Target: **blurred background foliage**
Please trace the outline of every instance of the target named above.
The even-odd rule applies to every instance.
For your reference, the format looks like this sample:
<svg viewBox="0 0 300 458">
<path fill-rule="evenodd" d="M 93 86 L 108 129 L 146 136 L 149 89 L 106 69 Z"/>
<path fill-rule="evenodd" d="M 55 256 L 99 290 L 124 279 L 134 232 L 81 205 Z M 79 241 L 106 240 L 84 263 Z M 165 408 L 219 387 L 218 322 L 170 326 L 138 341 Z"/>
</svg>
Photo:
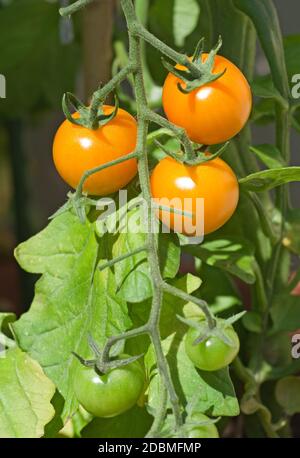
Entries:
<svg viewBox="0 0 300 458">
<path fill-rule="evenodd" d="M 10 309 L 20 312 L 29 307 L 33 294 L 33 279 L 19 270 L 13 258 L 13 249 L 17 244 L 35 233 L 47 224 L 47 218 L 64 202 L 68 189 L 56 174 L 52 161 L 51 143 L 56 130 L 63 117 L 61 111 L 61 98 L 65 91 L 76 92 L 86 103 L 100 82 L 104 83 L 127 61 L 126 40 L 126 30 L 117 0 L 99 0 L 91 5 L 83 12 L 70 19 L 61 19 L 57 8 L 67 4 L 69 0 L 0 0 L 0 73 L 6 77 L 7 91 L 6 98 L 0 100 L 0 311 Z M 222 35 L 224 44 L 221 53 L 240 64 L 258 88 L 270 86 L 269 67 L 258 45 L 256 59 L 256 74 L 252 76 L 247 71 L 248 62 L 254 57 L 249 55 L 237 56 L 238 43 L 243 39 L 238 28 L 232 29 L 226 27 L 234 15 L 242 14 L 234 8 L 232 0 L 135 0 L 139 18 L 161 39 L 174 48 L 191 53 L 200 36 L 205 36 L 207 50 L 216 42 L 218 35 Z M 299 23 L 300 5 L 295 2 L 289 9 L 282 0 L 275 0 L 285 37 L 286 59 L 290 81 L 293 75 L 300 72 L 300 44 Z M 152 107 L 160 109 L 161 88 L 166 74 L 156 50 L 145 46 L 143 53 L 148 97 Z M 252 113 L 254 144 L 272 143 L 274 133 L 272 123 L 275 108 L 269 98 L 257 103 Z M 135 107 L 130 80 L 118 90 L 122 105 L 134 113 Z M 300 115 L 295 107 L 293 122 L 294 130 L 292 142 L 293 161 L 299 165 L 298 152 L 300 125 Z M 295 205 L 299 207 L 299 185 L 293 185 Z"/>
</svg>

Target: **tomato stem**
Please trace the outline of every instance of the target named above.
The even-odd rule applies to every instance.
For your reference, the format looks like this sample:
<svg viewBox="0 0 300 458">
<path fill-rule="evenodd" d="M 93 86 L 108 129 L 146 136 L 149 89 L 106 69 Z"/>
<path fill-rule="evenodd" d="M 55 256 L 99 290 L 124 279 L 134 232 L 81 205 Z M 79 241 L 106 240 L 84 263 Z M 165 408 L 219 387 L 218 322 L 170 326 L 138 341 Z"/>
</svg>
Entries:
<svg viewBox="0 0 300 458">
<path fill-rule="evenodd" d="M 150 183 L 147 144 L 147 139 L 150 122 L 154 122 L 174 134 L 182 142 L 185 153 L 185 162 L 194 164 L 199 159 L 195 150 L 184 129 L 177 127 L 161 116 L 151 111 L 147 101 L 145 88 L 142 49 L 142 39 L 149 43 L 171 59 L 185 66 L 192 72 L 199 72 L 199 68 L 185 55 L 177 52 L 166 45 L 145 29 L 138 20 L 131 0 L 121 0 L 121 4 L 127 23 L 129 38 L 129 64 L 113 77 L 111 81 L 94 93 L 90 111 L 90 120 L 91 126 L 97 117 L 99 105 L 114 88 L 132 73 L 133 77 L 137 109 L 138 132 L 136 150 L 128 155 L 86 171 L 81 179 L 74 196 L 75 202 L 79 202 L 81 198 L 85 181 L 92 175 L 105 169 L 133 158 L 137 158 L 140 185 L 143 199 L 146 204 L 146 226 L 147 240 L 146 245 L 132 252 L 109 261 L 101 266 L 100 270 L 110 267 L 139 252 L 147 250 L 149 267 L 152 280 L 153 292 L 150 315 L 147 323 L 137 328 L 130 330 L 119 335 L 108 338 L 97 365 L 105 372 L 113 367 L 114 361 L 110 361 L 110 350 L 117 342 L 146 334 L 150 336 L 154 348 L 161 385 L 161 402 L 148 437 L 158 437 L 164 422 L 167 411 L 167 401 L 170 400 L 175 420 L 175 428 L 178 432 L 183 422 L 180 403 L 172 379 L 168 362 L 163 350 L 159 327 L 163 296 L 164 291 L 185 301 L 197 304 L 203 311 L 212 330 L 216 325 L 216 321 L 206 302 L 188 294 L 164 282 L 161 274 L 158 251 L 158 236 L 152 229 L 157 225 L 156 212 L 157 206 L 153 205 L 150 187 Z M 63 15 L 72 14 L 93 0 L 79 0 L 72 5 L 59 12 Z"/>
<path fill-rule="evenodd" d="M 95 0 L 77 0 L 76 2 L 66 7 L 62 8 L 60 8 L 59 12 L 61 16 L 69 16 L 84 8 L 86 6 L 94 1 Z"/>
<path fill-rule="evenodd" d="M 81 179 L 77 187 L 75 194 L 75 200 L 79 200 L 81 198 L 85 181 L 92 175 L 113 166 L 134 158 L 137 158 L 137 152 L 135 151 L 112 161 L 106 163 L 89 170 L 86 171 L 81 178 Z"/>
<path fill-rule="evenodd" d="M 216 324 L 216 320 L 213 315 L 206 302 L 205 301 L 195 297 L 195 296 L 189 294 L 167 283 L 164 283 L 163 286 L 164 290 L 170 294 L 174 296 L 178 297 L 187 302 L 192 302 L 199 306 L 205 315 L 208 323 L 209 328 L 211 329 L 215 328 Z"/>
<path fill-rule="evenodd" d="M 185 129 L 176 126 L 169 121 L 165 118 L 154 112 L 148 109 L 147 108 L 144 115 L 147 120 L 156 124 L 173 132 L 183 145 L 186 156 L 185 158 L 186 162 L 192 161 L 196 159 L 196 154 L 191 141 L 187 135 Z"/>
<path fill-rule="evenodd" d="M 116 257 L 113 259 L 99 266 L 99 270 L 101 271 L 107 268 L 111 267 L 120 262 L 140 253 L 144 251 L 148 251 L 148 245 L 144 245 L 123 255 Z"/>
<path fill-rule="evenodd" d="M 123 81 L 132 73 L 135 71 L 135 65 L 131 62 L 120 70 L 105 86 L 101 87 L 93 93 L 90 107 L 89 120 L 90 124 L 92 128 L 98 128 L 99 123 L 97 121 L 98 112 L 99 108 L 109 94 L 116 89 L 117 86 Z"/>
</svg>

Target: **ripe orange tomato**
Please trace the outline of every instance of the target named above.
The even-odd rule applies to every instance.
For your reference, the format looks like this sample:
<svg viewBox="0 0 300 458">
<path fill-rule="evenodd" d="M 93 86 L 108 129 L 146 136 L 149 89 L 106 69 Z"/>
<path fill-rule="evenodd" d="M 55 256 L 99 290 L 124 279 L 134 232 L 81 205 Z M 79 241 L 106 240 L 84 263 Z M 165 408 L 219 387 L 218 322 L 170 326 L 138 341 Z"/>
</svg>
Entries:
<svg viewBox="0 0 300 458">
<path fill-rule="evenodd" d="M 127 112 L 120 107 L 115 118 L 103 126 L 101 126 L 96 130 L 92 130 L 82 126 L 77 126 L 66 120 L 62 123 L 57 132 L 54 140 L 53 149 L 53 157 L 56 168 L 61 177 L 72 187 L 76 188 L 84 172 L 101 165 L 133 152 L 136 146 L 137 132 L 137 124 L 135 119 Z M 101 171 L 89 177 L 84 184 L 84 191 L 91 195 L 97 195 L 101 196 L 110 194 L 127 185 L 137 173 L 137 163 L 136 159 L 131 159 L 127 161 Z M 104 104 L 103 108 L 104 114 L 110 114 L 114 108 Z M 79 113 L 74 113 L 74 118 L 79 117 Z"/>
<path fill-rule="evenodd" d="M 239 198 L 239 187 L 237 179 L 233 171 L 220 157 L 196 166 L 184 165 L 167 156 L 157 164 L 151 176 L 151 186 L 152 196 L 155 202 L 170 208 L 192 213 L 192 217 L 186 215 L 171 213 L 163 209 L 158 212 L 160 219 L 167 227 L 190 236 L 200 236 L 213 232 L 225 224 L 232 216 L 237 206 Z M 201 206 L 202 201 L 198 198 L 203 198 L 204 210 Z"/>
<path fill-rule="evenodd" d="M 171 73 L 166 78 L 163 89 L 163 106 L 167 117 L 170 121 L 179 126 L 184 128 L 191 140 L 197 143 L 207 145 L 222 143 L 235 136 L 245 125 L 250 115 L 252 104 L 252 97 L 250 87 L 242 72 L 231 62 L 218 54 L 215 59 L 213 73 L 217 73 L 222 72 L 226 67 L 226 72 L 217 80 L 204 85 L 188 94 L 182 93 L 178 88 L 178 83 L 181 83 L 184 89 L 185 83 Z M 206 61 L 207 54 L 204 53 L 201 60 Z M 185 67 L 177 65 L 177 68 L 184 69 Z"/>
</svg>

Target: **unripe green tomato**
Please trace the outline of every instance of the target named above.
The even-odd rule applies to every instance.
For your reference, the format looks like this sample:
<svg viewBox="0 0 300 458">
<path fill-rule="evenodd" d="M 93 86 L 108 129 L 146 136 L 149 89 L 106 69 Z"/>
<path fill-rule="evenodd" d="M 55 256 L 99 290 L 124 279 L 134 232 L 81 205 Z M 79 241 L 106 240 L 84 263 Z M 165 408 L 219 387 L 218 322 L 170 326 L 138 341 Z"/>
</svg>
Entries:
<svg viewBox="0 0 300 458">
<path fill-rule="evenodd" d="M 204 425 L 192 427 L 190 431 L 189 430 L 188 438 L 219 438 L 219 435 L 217 427 L 213 423 L 209 423 Z M 198 414 L 193 414 L 191 418 L 191 421 L 197 423 L 197 422 L 201 423 L 202 422 L 209 421 L 209 418 L 205 415 L 201 413 L 196 413 Z"/>
<path fill-rule="evenodd" d="M 74 389 L 78 402 L 90 413 L 96 417 L 102 417 L 107 418 L 116 416 L 121 414 L 133 407 L 137 402 L 143 391 L 145 378 L 143 369 L 141 365 L 137 360 L 128 365 L 110 370 L 105 374 L 101 375 L 96 372 L 94 368 L 85 367 L 80 364 L 76 373 L 74 381 Z M 121 358 L 128 358 L 128 355 L 122 355 Z"/>
<path fill-rule="evenodd" d="M 190 328 L 187 333 L 185 339 L 185 350 L 188 356 L 195 366 L 200 369 L 206 371 L 215 371 L 223 368 L 230 364 L 236 356 L 238 354 L 240 345 L 238 336 L 231 325 L 224 330 L 225 335 L 233 342 L 233 346 L 229 346 L 219 338 L 215 336 L 211 336 L 199 344 L 194 345 L 194 341 L 199 337 L 199 331 L 195 328 Z"/>
</svg>

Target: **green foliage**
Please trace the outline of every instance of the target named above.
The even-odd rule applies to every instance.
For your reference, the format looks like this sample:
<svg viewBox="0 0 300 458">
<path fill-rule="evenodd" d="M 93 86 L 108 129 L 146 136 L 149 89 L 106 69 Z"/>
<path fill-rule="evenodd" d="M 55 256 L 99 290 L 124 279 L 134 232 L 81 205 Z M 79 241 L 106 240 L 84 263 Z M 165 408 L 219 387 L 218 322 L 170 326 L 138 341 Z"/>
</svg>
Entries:
<svg viewBox="0 0 300 458">
<path fill-rule="evenodd" d="M 293 376 L 289 376 L 278 381 L 276 388 L 276 397 L 279 404 L 283 407 L 285 411 L 288 415 L 292 415 L 300 412 L 300 378 Z"/>
<path fill-rule="evenodd" d="M 180 47 L 184 46 L 185 40 L 194 30 L 197 25 L 200 12 L 200 8 L 198 4 L 197 0 L 175 0 L 174 3 L 173 24 L 173 28 L 174 38 L 176 46 Z"/>
<path fill-rule="evenodd" d="M 64 413 L 65 418 L 74 413 L 77 407 L 72 385 L 72 381 L 77 362 L 72 354 L 72 350 L 85 357 L 90 356 L 86 336 L 91 333 L 100 346 L 104 344 L 106 337 L 127 329 L 131 322 L 128 316 L 126 302 L 116 292 L 116 281 L 112 272 L 108 269 L 102 272 L 96 269 L 99 261 L 107 258 L 107 254 L 110 250 L 108 242 L 98 243 L 95 234 L 94 225 L 88 222 L 81 224 L 76 216 L 68 211 L 50 222 L 46 229 L 17 248 L 16 257 L 25 270 L 43 275 L 37 283 L 35 298 L 29 312 L 23 315 L 13 328 L 21 348 L 25 350 L 44 367 L 46 373 L 54 382 L 66 401 Z"/>
<path fill-rule="evenodd" d="M 133 206 L 141 199 L 139 195 L 117 210 L 104 221 L 95 221 L 100 214 L 92 209 L 84 223 L 79 221 L 70 203 L 54 217 L 45 229 L 16 248 L 15 255 L 20 266 L 28 272 L 40 275 L 30 310 L 18 319 L 12 314 L 0 314 L 0 437 L 92 437 L 103 438 L 144 437 L 160 415 L 164 406 L 164 387 L 159 372 L 166 360 L 184 417 L 204 413 L 212 417 L 233 417 L 244 413 L 247 434 L 252 437 L 261 436 L 276 437 L 284 434 L 282 426 L 286 416 L 299 412 L 299 380 L 300 360 L 292 360 L 290 349 L 290 333 L 300 328 L 299 299 L 288 284 L 291 264 L 290 252 L 300 255 L 299 229 L 300 225 L 299 209 L 287 209 L 288 183 L 300 180 L 300 168 L 288 165 L 289 108 L 292 104 L 293 125 L 299 130 L 298 104 L 289 99 L 289 82 L 293 74 L 298 72 L 299 35 L 282 39 L 276 12 L 272 0 L 153 0 L 147 9 L 142 1 L 136 4 L 140 20 L 157 36 L 172 47 L 192 49 L 200 35 L 207 37 L 207 48 L 222 33 L 224 44 L 222 53 L 235 62 L 252 82 L 253 94 L 258 98 L 251 121 L 277 121 L 277 145 L 251 145 L 251 134 L 248 126 L 232 141 L 223 156 L 239 177 L 241 196 L 236 213 L 226 225 L 196 246 L 182 235 L 160 233 L 153 237 L 151 249 L 157 249 L 158 261 L 154 267 L 148 251 L 136 251 L 150 240 L 144 230 L 145 215 Z M 2 72 L 12 88 L 11 96 L 0 105 L 1 114 L 14 116 L 44 108 L 57 106 L 62 92 L 72 89 L 78 54 L 78 44 L 63 45 L 59 42 L 57 4 L 38 0 L 20 0 L 0 10 Z M 73 351 L 87 359 L 94 357 L 87 342 L 91 335 L 101 352 L 112 336 L 116 337 L 125 332 L 113 347 L 111 357 L 124 350 L 130 355 L 142 354 L 146 376 L 145 393 L 133 409 L 113 419 L 93 418 L 79 407 L 73 388 L 76 364 Z M 241 339 L 241 353 L 233 363 L 234 382 L 239 381 L 237 395 L 228 368 L 213 373 L 197 370 L 186 354 L 183 341 L 188 327 L 178 317 L 191 320 L 206 318 L 195 300 L 207 301 L 206 313 L 215 313 L 226 319 L 246 308 L 252 308 L 236 326 Z M 148 46 L 141 49 L 150 108 L 160 106 L 161 88 L 165 75 L 157 49 Z M 178 152 L 181 148 L 180 140 L 164 128 L 152 132 L 144 142 L 148 147 L 150 168 L 168 152 Z M 271 75 L 253 79 L 256 33 L 270 66 Z M 178 435 L 174 430 L 176 415 L 174 400 L 169 396 L 163 413 L 161 434 Z M 147 332 L 128 338 L 127 332 L 146 324 L 155 314 L 159 319 L 158 343 Z M 130 60 L 119 30 L 115 44 L 114 73 Z M 140 95 L 133 101 L 130 91 L 118 87 L 119 98 L 132 109 L 140 108 Z M 155 294 L 161 283 L 155 274 L 158 269 L 164 281 L 180 292 L 177 296 L 163 290 L 160 304 Z M 119 217 L 118 228 L 127 219 L 129 232 L 111 230 Z M 148 175 L 144 171 L 139 175 L 142 192 L 148 185 Z M 192 264 L 184 270 L 180 262 L 188 252 Z M 104 264 L 121 256 L 122 260 L 105 268 Z M 161 140 L 165 151 L 155 144 L 154 139 Z M 129 77 L 130 89 L 134 88 L 134 79 Z M 13 413 L 19 411 L 22 422 Z M 276 200 L 271 192 L 275 188 Z"/>
<path fill-rule="evenodd" d="M 50 402 L 55 390 L 55 386 L 45 375 L 39 364 L 19 349 L 12 349 L 0 354 L 0 438 L 37 438 L 43 436 L 44 432 L 44 426 L 50 421 L 54 414 L 54 409 Z"/>
<path fill-rule="evenodd" d="M 261 145 L 253 146 L 250 149 L 261 161 L 265 166 L 271 169 L 278 168 L 282 167 L 284 164 L 284 162 L 280 152 L 275 146 L 266 144 Z"/>
<path fill-rule="evenodd" d="M 243 190 L 258 192 L 263 192 L 285 184 L 294 181 L 300 181 L 300 167 L 286 167 L 284 168 L 278 168 L 270 170 L 266 170 L 252 174 L 240 180 L 240 185 Z"/>
<path fill-rule="evenodd" d="M 7 82 L 7 89 L 9 96 L 1 101 L 0 108 L 0 114 L 6 117 L 18 116 L 46 108 L 60 108 L 62 94 L 68 90 L 72 90 L 75 80 L 74 76 L 78 67 L 79 48 L 77 43 L 65 44 L 60 43 L 59 26 L 60 20 L 57 9 L 57 4 L 39 0 L 14 0 L 9 6 L 0 9 L 0 23 L 1 37 L 0 46 L 1 64 L 0 69 Z"/>
<path fill-rule="evenodd" d="M 229 237 L 219 238 L 213 237 L 210 241 L 205 241 L 201 244 L 196 246 L 186 246 L 184 249 L 211 266 L 225 270 L 238 277 L 247 283 L 251 283 L 255 282 L 253 249 L 250 244 L 241 239 L 234 237 Z"/>
</svg>

